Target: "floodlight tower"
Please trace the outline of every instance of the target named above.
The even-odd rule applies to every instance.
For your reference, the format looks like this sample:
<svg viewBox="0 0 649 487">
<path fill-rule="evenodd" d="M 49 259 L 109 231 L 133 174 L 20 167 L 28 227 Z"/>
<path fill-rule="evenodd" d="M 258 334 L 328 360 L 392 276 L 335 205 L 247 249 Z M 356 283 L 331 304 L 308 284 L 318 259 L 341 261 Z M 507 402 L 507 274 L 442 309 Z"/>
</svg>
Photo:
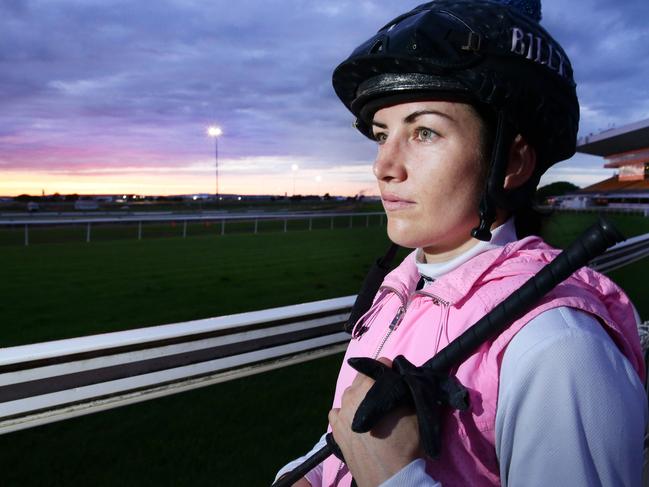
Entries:
<svg viewBox="0 0 649 487">
<path fill-rule="evenodd" d="M 296 174 L 299 169 L 299 166 L 296 164 L 292 164 L 291 168 L 293 176 L 293 195 L 295 198 L 295 184 Z"/>
<path fill-rule="evenodd" d="M 215 198 L 218 203 L 219 197 L 219 178 L 218 155 L 218 139 L 223 133 L 221 128 L 217 126 L 210 126 L 207 130 L 207 136 L 214 138 L 215 144 L 215 175 L 216 179 L 215 188 Z"/>
</svg>

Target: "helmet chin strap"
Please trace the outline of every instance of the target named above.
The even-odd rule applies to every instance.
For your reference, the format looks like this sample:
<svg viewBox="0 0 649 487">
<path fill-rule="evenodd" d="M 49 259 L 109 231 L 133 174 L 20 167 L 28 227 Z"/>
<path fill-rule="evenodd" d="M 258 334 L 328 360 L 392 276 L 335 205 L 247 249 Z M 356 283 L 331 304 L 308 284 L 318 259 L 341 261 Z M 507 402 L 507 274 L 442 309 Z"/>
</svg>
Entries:
<svg viewBox="0 0 649 487">
<path fill-rule="evenodd" d="M 497 115 L 497 123 L 490 165 L 484 191 L 479 206 L 479 226 L 471 230 L 472 237 L 484 241 L 491 241 L 491 227 L 497 217 L 496 211 L 498 207 L 507 208 L 504 186 L 505 173 L 509 160 L 510 148 L 516 134 L 514 126 L 505 116 L 505 110 L 501 109 Z"/>
</svg>

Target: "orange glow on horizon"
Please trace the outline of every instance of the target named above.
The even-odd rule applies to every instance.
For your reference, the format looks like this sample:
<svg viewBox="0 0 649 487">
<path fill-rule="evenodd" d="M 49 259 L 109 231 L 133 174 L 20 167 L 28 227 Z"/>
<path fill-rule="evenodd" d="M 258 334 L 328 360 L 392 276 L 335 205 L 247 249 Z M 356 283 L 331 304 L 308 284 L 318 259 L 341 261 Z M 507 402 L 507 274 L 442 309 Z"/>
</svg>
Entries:
<svg viewBox="0 0 649 487">
<path fill-rule="evenodd" d="M 17 196 L 23 194 L 38 196 L 43 192 L 47 195 L 56 194 L 135 194 L 163 196 L 185 194 L 212 194 L 214 190 L 214 179 L 210 174 L 203 175 L 181 172 L 175 173 L 140 170 L 135 170 L 127 174 L 109 173 L 100 175 L 68 174 L 59 174 L 42 171 L 3 171 L 0 180 L 0 196 Z M 304 195 L 329 193 L 333 195 L 352 196 L 362 191 L 366 196 L 379 194 L 371 177 L 359 182 L 358 177 L 348 178 L 343 174 L 316 172 L 299 171 L 295 177 L 295 193 Z M 220 176 L 220 193 L 246 195 L 261 194 L 280 195 L 293 194 L 293 174 L 224 175 Z"/>
</svg>

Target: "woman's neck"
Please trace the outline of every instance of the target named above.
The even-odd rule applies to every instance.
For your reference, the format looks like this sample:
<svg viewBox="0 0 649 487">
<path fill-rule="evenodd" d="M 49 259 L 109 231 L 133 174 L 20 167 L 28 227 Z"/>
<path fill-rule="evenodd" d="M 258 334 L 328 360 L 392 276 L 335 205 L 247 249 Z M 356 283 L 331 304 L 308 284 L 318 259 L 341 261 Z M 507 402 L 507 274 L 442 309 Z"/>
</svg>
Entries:
<svg viewBox="0 0 649 487">
<path fill-rule="evenodd" d="M 467 252 L 477 245 L 479 246 L 483 241 L 470 237 L 468 239 L 456 245 L 451 249 L 443 250 L 433 247 L 428 247 L 422 248 L 422 252 L 425 259 L 425 263 L 436 264 L 447 262 Z M 509 220 L 511 215 L 501 209 L 497 209 L 497 218 L 491 226 L 491 231 L 494 232 L 506 222 Z"/>
<path fill-rule="evenodd" d="M 421 274 L 432 279 L 436 279 L 458 267 L 469 260 L 473 257 L 481 253 L 494 248 L 501 247 L 513 241 L 517 240 L 513 217 L 503 224 L 492 230 L 492 239 L 488 242 L 481 241 L 473 239 L 472 245 L 467 245 L 459 252 L 448 253 L 446 259 L 438 259 L 442 254 L 434 254 L 434 260 L 428 260 L 428 257 L 423 249 L 418 250 L 416 256 L 416 264 L 420 273 Z"/>
</svg>

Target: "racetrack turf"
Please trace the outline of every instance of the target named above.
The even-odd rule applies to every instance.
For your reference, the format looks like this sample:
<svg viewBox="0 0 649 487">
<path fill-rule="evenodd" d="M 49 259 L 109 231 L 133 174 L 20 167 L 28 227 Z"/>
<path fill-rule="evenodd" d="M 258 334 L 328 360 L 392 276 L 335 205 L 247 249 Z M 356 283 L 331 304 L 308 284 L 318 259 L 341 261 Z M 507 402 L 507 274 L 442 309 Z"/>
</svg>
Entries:
<svg viewBox="0 0 649 487">
<path fill-rule="evenodd" d="M 360 229 L 232 236 L 68 244 L 3 248 L 0 258 L 2 268 L 0 318 L 4 345 L 187 320 L 345 295 L 355 293 L 368 265 L 386 248 L 385 229 Z M 269 485 L 277 468 L 312 445 L 326 428 L 326 417 L 341 355 L 319 360 L 123 408 L 0 436 L 0 486 L 214 486 Z M 649 258 L 611 274 L 630 294 L 645 319 L 649 318 L 644 279 L 649 273 Z M 595 217 L 591 215 L 561 215 L 549 226 L 549 240 L 564 246 Z M 629 235 L 649 232 L 649 220 L 638 217 L 614 217 L 620 228 Z"/>
</svg>

